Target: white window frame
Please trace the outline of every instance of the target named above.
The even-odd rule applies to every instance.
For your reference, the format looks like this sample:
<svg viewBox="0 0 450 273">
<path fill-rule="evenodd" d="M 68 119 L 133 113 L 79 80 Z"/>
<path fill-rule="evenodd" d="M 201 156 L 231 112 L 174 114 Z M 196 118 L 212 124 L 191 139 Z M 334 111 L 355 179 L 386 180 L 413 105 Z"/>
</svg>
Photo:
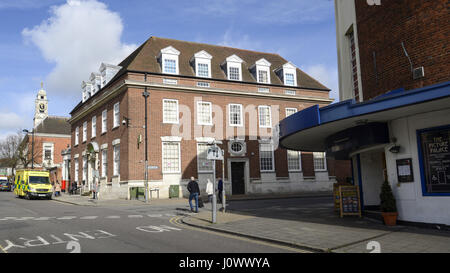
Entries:
<svg viewBox="0 0 450 273">
<path fill-rule="evenodd" d="M 77 182 L 78 185 L 79 177 L 79 158 L 75 158 L 74 165 L 74 181 Z"/>
<path fill-rule="evenodd" d="M 107 132 L 107 110 L 106 108 L 103 112 L 102 110 L 102 131 L 101 129 L 102 134 Z"/>
<path fill-rule="evenodd" d="M 95 138 L 96 136 L 96 126 L 97 120 L 96 116 L 93 116 L 91 122 L 91 138 Z"/>
<path fill-rule="evenodd" d="M 168 74 L 172 74 L 177 75 L 178 73 L 178 58 L 176 58 L 165 56 L 163 59 L 162 63 L 163 73 Z M 168 62 L 172 62 L 173 60 L 175 67 L 175 71 L 173 72 L 166 69 L 166 63 Z"/>
<path fill-rule="evenodd" d="M 114 104 L 113 109 L 113 129 L 119 127 L 120 125 L 120 102 L 118 102 Z"/>
<path fill-rule="evenodd" d="M 83 143 L 87 141 L 87 121 L 83 122 L 83 128 L 82 137 L 82 141 Z"/>
<path fill-rule="evenodd" d="M 107 149 L 102 149 L 101 152 L 102 150 L 101 158 L 102 162 L 101 166 L 102 166 L 101 172 L 101 176 L 102 178 L 107 177 L 107 172 L 108 160 L 107 155 L 108 157 Z"/>
<path fill-rule="evenodd" d="M 286 108 L 285 109 L 285 116 L 287 117 L 294 114 L 298 112 L 297 108 L 293 108 L 290 107 Z M 289 114 L 288 115 L 288 111 L 293 111 L 293 113 Z"/>
<path fill-rule="evenodd" d="M 120 142 L 119 144 L 113 145 L 113 176 L 119 176 L 120 174 Z M 118 148 L 118 159 L 116 158 L 117 150 Z"/>
<path fill-rule="evenodd" d="M 88 166 L 87 161 L 87 156 L 85 155 L 83 156 L 82 157 L 82 181 L 88 182 L 87 181 L 87 170 Z"/>
<path fill-rule="evenodd" d="M 287 159 L 288 171 L 291 172 L 301 172 L 302 170 L 301 155 L 301 151 L 287 150 Z M 298 153 L 297 158 L 298 159 L 290 157 L 290 152 L 293 153 Z M 294 160 L 298 160 L 298 166 L 293 165 L 295 164 L 289 164 Z"/>
<path fill-rule="evenodd" d="M 296 95 L 296 91 L 294 90 L 286 90 L 283 92 L 287 95 L 295 96 Z"/>
<path fill-rule="evenodd" d="M 297 75 L 296 66 L 289 62 L 285 64 L 284 64 L 282 68 L 283 77 L 283 81 L 284 85 L 289 86 L 297 86 Z M 293 76 L 293 84 L 287 84 L 286 78 L 286 74 L 292 74 Z"/>
<path fill-rule="evenodd" d="M 207 158 L 207 154 L 208 148 L 214 146 L 211 144 L 206 143 L 208 142 L 197 142 L 197 172 L 200 173 L 212 173 L 213 171 L 213 166 L 214 162 L 215 161 L 206 159 Z M 211 168 L 206 170 L 205 169 L 201 170 L 200 168 L 200 164 L 204 162 L 208 162 L 210 164 L 207 166 Z M 201 160 L 200 155 L 200 151 L 199 146 L 206 146 L 206 151 L 204 151 L 204 159 L 202 158 Z"/>
<path fill-rule="evenodd" d="M 275 170 L 274 150 L 274 146 L 273 143 L 267 142 L 263 142 L 265 143 L 259 143 L 259 158 L 260 168 L 260 172 L 274 172 Z M 267 151 L 262 151 L 262 147 L 267 145 L 270 145 L 271 149 L 271 161 L 272 169 L 264 169 L 263 171 L 263 166 L 262 161 L 263 157 L 262 156 L 262 152 L 269 152 Z"/>
<path fill-rule="evenodd" d="M 234 127 L 242 127 L 243 125 L 243 105 L 241 104 L 228 104 L 228 112 L 229 126 Z M 239 106 L 239 123 L 237 124 L 232 124 L 232 114 L 231 110 L 232 106 Z"/>
<path fill-rule="evenodd" d="M 179 124 L 179 105 L 178 100 L 174 99 L 163 99 L 163 110 L 162 108 L 163 114 L 163 123 L 172 124 Z M 176 121 L 172 121 L 167 119 L 166 114 L 166 102 L 175 102 L 176 104 Z"/>
<path fill-rule="evenodd" d="M 271 106 L 265 105 L 262 105 L 258 106 L 258 119 L 259 127 L 262 128 L 271 128 L 272 126 L 272 119 Z M 262 125 L 261 122 L 261 113 L 262 115 L 261 109 L 262 109 L 264 108 L 268 109 L 269 117 L 269 125 Z"/>
<path fill-rule="evenodd" d="M 257 81 L 259 83 L 271 84 L 270 83 L 270 71 L 268 67 L 258 67 L 256 71 Z M 267 81 L 262 81 L 260 77 L 260 72 L 265 72 L 267 75 Z"/>
<path fill-rule="evenodd" d="M 210 88 L 210 83 L 208 82 L 199 81 L 201 82 L 197 82 L 197 87 Z"/>
<path fill-rule="evenodd" d="M 79 127 L 78 125 L 75 129 L 75 139 L 74 146 L 80 145 L 79 144 Z"/>
<path fill-rule="evenodd" d="M 197 77 L 206 78 L 211 78 L 211 62 L 212 56 L 208 53 L 206 51 L 202 50 L 203 51 L 197 52 L 194 56 L 194 69 Z M 208 66 L 207 67 L 208 71 L 207 75 L 200 75 L 199 72 L 199 68 L 200 64 Z"/>
<path fill-rule="evenodd" d="M 242 75 L 241 64 L 228 64 L 227 67 L 228 80 L 235 81 L 242 81 Z M 234 68 L 238 69 L 238 79 L 231 78 L 231 69 Z"/>
<path fill-rule="evenodd" d="M 46 148 L 49 148 L 50 152 L 50 164 L 53 165 L 54 159 L 54 143 L 46 142 L 44 142 L 42 148 L 43 146 L 42 152 L 43 150 L 42 157 L 42 162 L 43 162 L 47 163 L 47 159 L 45 158 L 45 154 Z"/>
<path fill-rule="evenodd" d="M 326 153 L 324 152 L 313 152 L 313 157 L 314 171 L 327 171 L 327 166 Z M 316 161 L 317 158 L 321 158 L 323 160 L 323 164 L 324 168 L 317 168 Z M 320 153 L 321 155 L 322 153 L 323 157 L 321 156 L 319 157 Z"/>
<path fill-rule="evenodd" d="M 203 101 L 197 101 L 197 124 L 200 125 L 205 125 L 209 126 L 213 125 L 212 114 L 212 104 L 211 102 Z M 208 122 L 204 122 L 203 119 L 199 118 L 201 117 L 200 109 L 201 109 L 199 105 L 201 104 L 209 104 L 209 124 Z"/>
<path fill-rule="evenodd" d="M 162 141 L 162 154 L 161 152 L 162 160 L 162 173 L 165 174 L 176 174 L 181 173 L 181 142 L 179 141 Z M 169 171 L 165 169 L 165 162 L 166 164 L 165 157 L 165 148 L 164 150 L 165 144 L 176 144 L 178 147 L 178 170 L 175 170 Z"/>
</svg>

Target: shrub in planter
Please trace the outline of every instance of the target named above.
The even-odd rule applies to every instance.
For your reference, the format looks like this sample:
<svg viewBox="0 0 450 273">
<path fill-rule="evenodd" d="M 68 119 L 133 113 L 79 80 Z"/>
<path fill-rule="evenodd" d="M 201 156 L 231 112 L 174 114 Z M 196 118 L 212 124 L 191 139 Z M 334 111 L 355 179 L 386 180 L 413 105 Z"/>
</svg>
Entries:
<svg viewBox="0 0 450 273">
<path fill-rule="evenodd" d="M 396 224 L 397 216 L 398 216 L 395 197 L 394 196 L 390 185 L 388 181 L 384 181 L 384 182 L 381 189 L 380 197 L 381 203 L 380 202 L 380 207 L 385 224 L 389 226 L 392 226 Z"/>
</svg>

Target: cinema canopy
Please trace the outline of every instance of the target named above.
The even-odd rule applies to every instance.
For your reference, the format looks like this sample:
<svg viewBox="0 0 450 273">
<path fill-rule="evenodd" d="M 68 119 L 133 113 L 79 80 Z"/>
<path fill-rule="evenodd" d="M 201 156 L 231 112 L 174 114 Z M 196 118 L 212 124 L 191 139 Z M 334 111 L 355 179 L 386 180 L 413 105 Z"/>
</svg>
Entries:
<svg viewBox="0 0 450 273">
<path fill-rule="evenodd" d="M 383 181 L 388 180 L 392 186 L 397 200 L 397 208 L 399 212 L 399 220 L 411 222 L 450 224 L 450 162 L 450 81 L 412 90 L 398 89 L 357 104 L 353 99 L 344 101 L 320 108 L 316 105 L 288 117 L 280 122 L 280 145 L 286 149 L 306 151 L 325 151 L 328 157 L 339 159 L 350 159 L 352 163 L 353 183 L 360 186 L 362 206 L 366 209 L 378 209 L 380 202 L 379 195 Z"/>
</svg>

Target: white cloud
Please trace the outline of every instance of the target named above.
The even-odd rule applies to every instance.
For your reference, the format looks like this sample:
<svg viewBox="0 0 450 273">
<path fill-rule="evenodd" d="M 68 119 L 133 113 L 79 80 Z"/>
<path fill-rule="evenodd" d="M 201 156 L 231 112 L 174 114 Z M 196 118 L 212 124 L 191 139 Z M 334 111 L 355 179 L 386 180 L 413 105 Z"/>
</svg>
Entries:
<svg viewBox="0 0 450 273">
<path fill-rule="evenodd" d="M 315 65 L 307 66 L 302 68 L 306 73 L 327 87 L 331 90 L 329 94 L 330 98 L 335 99 L 334 102 L 339 102 L 339 89 L 338 72 L 337 68 L 329 67 L 323 64 L 317 64 Z"/>
<path fill-rule="evenodd" d="M 123 31 L 123 24 L 119 14 L 108 9 L 106 5 L 96 0 L 69 0 L 65 4 L 51 7 L 50 11 L 51 17 L 31 29 L 25 28 L 22 32 L 23 37 L 37 46 L 46 60 L 56 64 L 52 72 L 47 76 L 46 83 L 48 94 L 68 95 L 73 97 L 76 93 L 81 95 L 81 82 L 88 79 L 91 72 L 97 71 L 102 62 L 117 64 L 135 49 L 136 45 L 122 43 L 120 39 Z"/>
<path fill-rule="evenodd" d="M 0 131 L 15 131 L 20 130 L 25 127 L 26 127 L 27 123 L 24 119 L 24 118 L 15 113 L 11 112 L 0 112 Z"/>
</svg>

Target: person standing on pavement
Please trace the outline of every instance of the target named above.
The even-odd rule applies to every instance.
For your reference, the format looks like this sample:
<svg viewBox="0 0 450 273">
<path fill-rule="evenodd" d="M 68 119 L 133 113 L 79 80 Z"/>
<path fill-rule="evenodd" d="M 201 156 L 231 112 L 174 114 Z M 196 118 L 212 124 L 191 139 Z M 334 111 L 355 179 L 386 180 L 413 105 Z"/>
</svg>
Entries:
<svg viewBox="0 0 450 273">
<path fill-rule="evenodd" d="M 208 196 L 208 202 L 211 203 L 212 203 L 212 198 L 214 193 L 213 184 L 210 179 L 207 179 L 206 192 Z"/>
<path fill-rule="evenodd" d="M 196 203 L 195 212 L 198 213 L 198 209 L 199 197 L 200 190 L 197 182 L 194 177 L 191 177 L 191 181 L 188 183 L 187 188 L 190 194 L 189 197 L 189 203 L 191 211 L 193 211 L 192 201 L 194 198 Z"/>
<path fill-rule="evenodd" d="M 61 187 L 58 180 L 57 180 L 54 185 L 54 189 L 55 197 L 59 197 L 60 195 Z"/>
<path fill-rule="evenodd" d="M 94 182 L 93 185 L 93 199 L 97 199 L 97 196 L 98 186 L 96 182 Z"/>
<path fill-rule="evenodd" d="M 219 178 L 218 183 L 218 202 L 221 203 L 222 203 L 223 191 L 223 182 L 222 178 Z"/>
</svg>

